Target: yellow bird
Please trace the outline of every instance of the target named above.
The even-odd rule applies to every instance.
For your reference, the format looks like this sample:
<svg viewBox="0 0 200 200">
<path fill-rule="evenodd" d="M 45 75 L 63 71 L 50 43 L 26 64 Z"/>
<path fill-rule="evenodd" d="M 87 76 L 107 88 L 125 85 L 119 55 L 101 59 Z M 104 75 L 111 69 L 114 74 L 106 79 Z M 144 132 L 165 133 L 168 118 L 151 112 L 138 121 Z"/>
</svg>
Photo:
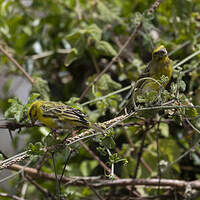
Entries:
<svg viewBox="0 0 200 200">
<path fill-rule="evenodd" d="M 166 86 L 170 80 L 172 75 L 172 63 L 168 56 L 168 53 L 166 49 L 163 45 L 161 45 L 153 50 L 152 55 L 152 59 L 151 61 L 139 78 L 139 79 L 144 78 L 148 78 L 146 77 L 152 78 L 158 81 L 160 84 L 153 80 L 147 80 L 149 79 L 139 82 L 139 83 L 137 86 L 137 87 L 140 91 L 142 95 L 146 95 L 145 94 L 152 91 L 153 90 L 157 92 L 160 90 L 160 86 L 165 87 L 167 87 Z M 161 79 L 162 76 L 164 76 L 168 78 L 169 79 L 164 82 L 162 82 Z"/>
<path fill-rule="evenodd" d="M 149 94 L 149 93 L 153 94 L 153 100 L 150 102 L 155 102 L 158 98 L 160 94 L 160 91 L 161 87 L 166 87 L 172 76 L 172 63 L 168 56 L 168 53 L 166 49 L 163 45 L 161 45 L 153 50 L 152 55 L 152 60 L 140 76 L 138 80 L 138 82 L 136 86 L 136 92 L 134 98 L 133 96 L 134 100 L 136 96 L 140 95 L 144 98 L 146 98 Z M 126 108 L 128 112 L 132 110 L 133 106 L 131 105 L 132 103 L 132 99 L 131 102 L 127 103 Z M 163 76 L 168 78 L 164 81 L 161 81 L 161 77 L 163 77 Z"/>
<path fill-rule="evenodd" d="M 59 102 L 52 102 L 39 100 L 32 103 L 28 111 L 28 114 L 30 119 L 33 124 L 37 121 L 41 122 L 44 125 L 50 128 L 55 129 L 66 129 L 70 130 L 71 129 L 80 127 L 82 128 L 86 128 L 93 127 L 89 121 L 87 119 L 85 114 L 84 114 L 79 110 L 71 107 Z"/>
</svg>

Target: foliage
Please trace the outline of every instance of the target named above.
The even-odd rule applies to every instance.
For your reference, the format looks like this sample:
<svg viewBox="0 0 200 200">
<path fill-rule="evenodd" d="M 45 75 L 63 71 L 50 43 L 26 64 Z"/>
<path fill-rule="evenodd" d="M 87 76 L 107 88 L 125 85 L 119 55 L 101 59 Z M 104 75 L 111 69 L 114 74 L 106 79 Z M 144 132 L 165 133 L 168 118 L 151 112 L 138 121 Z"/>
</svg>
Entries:
<svg viewBox="0 0 200 200">
<path fill-rule="evenodd" d="M 173 163 L 177 159 L 193 145 L 198 143 L 200 139 L 199 135 L 200 123 L 199 117 L 200 91 L 200 41 L 199 36 L 200 22 L 199 18 L 200 4 L 196 1 L 163 1 L 155 11 L 150 14 L 147 11 L 154 1 L 130 0 L 93 1 L 79 0 L 14 1 L 10 0 L 5 1 L 0 0 L 0 46 L 16 59 L 34 80 L 28 99 L 21 99 L 12 94 L 11 90 L 15 77 L 26 77 L 1 51 L 0 68 L 5 81 L 0 96 L 0 107 L 6 118 L 14 118 L 16 122 L 26 126 L 20 133 L 27 136 L 26 144 L 23 150 L 28 150 L 30 155 L 38 155 L 37 159 L 32 160 L 30 167 L 35 168 L 39 166 L 41 171 L 54 174 L 56 168 L 57 174 L 61 174 L 67 160 L 67 166 L 63 176 L 104 176 L 104 178 L 143 178 L 147 179 L 157 177 L 184 180 L 195 180 L 199 178 L 198 167 L 200 163 L 199 154 L 200 148 L 196 144 L 195 149 L 178 162 Z M 137 114 L 132 116 L 113 127 L 105 130 L 104 135 L 100 135 L 84 140 L 85 144 L 90 150 L 81 146 L 78 142 L 64 148 L 60 143 L 66 136 L 71 137 L 72 133 L 64 133 L 54 134 L 47 128 L 35 126 L 30 128 L 27 111 L 31 103 L 38 98 L 45 100 L 62 101 L 85 112 L 92 123 L 102 123 L 117 117 L 127 99 L 128 90 L 121 92 L 117 92 L 137 81 L 140 74 L 151 59 L 152 48 L 161 44 L 165 45 L 173 62 L 173 77 L 167 87 L 161 91 L 162 103 L 153 105 L 150 103 L 155 94 L 150 93 L 145 97 L 137 96 Z M 36 179 L 37 184 L 54 194 L 64 196 L 68 199 L 94 199 L 95 193 L 85 182 L 84 187 L 60 184 L 60 194 L 56 189 L 56 181 L 48 181 L 44 179 Z M 116 199 L 127 195 L 127 188 L 122 185 L 113 189 L 105 187 L 95 190 L 103 197 L 111 196 Z M 96 81 L 98 74 L 103 71 L 118 53 L 139 23 L 143 24 L 126 48 L 105 73 Z M 29 182 L 25 197 L 27 199 L 45 199 L 44 193 L 37 192 L 38 188 Z M 139 190 L 140 194 L 147 197 L 157 196 L 157 188 L 145 187 Z M 27 179 L 20 177 L 23 181 L 14 178 L 11 182 L 13 186 L 17 184 L 16 196 L 20 194 L 23 184 Z M 87 86 L 92 86 L 84 98 L 79 98 Z M 94 156 L 95 155 L 112 171 L 107 171 Z M 160 195 L 165 195 L 166 189 L 160 190 Z M 55 151 L 54 162 L 50 155 Z M 180 194 L 174 189 L 176 198 Z M 164 169 L 170 164 L 169 171 Z M 42 161 L 47 152 L 48 156 Z M 138 155 L 142 158 L 138 162 Z M 165 76 L 162 81 L 167 81 Z M 184 196 L 184 191 L 179 192 Z M 28 103 L 23 105 L 22 101 Z M 0 188 L 2 192 L 6 191 Z"/>
</svg>

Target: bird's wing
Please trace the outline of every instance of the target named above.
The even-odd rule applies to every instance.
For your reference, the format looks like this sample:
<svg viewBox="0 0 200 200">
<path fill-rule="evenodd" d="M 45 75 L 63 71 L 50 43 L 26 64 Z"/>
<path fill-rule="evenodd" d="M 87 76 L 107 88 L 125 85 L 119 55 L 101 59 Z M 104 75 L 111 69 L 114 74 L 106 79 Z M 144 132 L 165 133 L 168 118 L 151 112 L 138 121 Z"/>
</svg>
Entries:
<svg viewBox="0 0 200 200">
<path fill-rule="evenodd" d="M 65 121 L 70 121 L 80 123 L 84 125 L 88 125 L 89 122 L 88 121 L 86 118 L 86 115 L 84 114 L 79 110 L 60 103 L 61 104 L 50 104 L 44 105 L 40 108 L 43 110 L 43 115 L 44 117 L 48 117 L 56 119 L 60 119 L 59 120 L 64 122 Z"/>
<path fill-rule="evenodd" d="M 86 120 L 86 115 L 81 112 L 80 110 L 70 107 L 69 107 L 65 105 L 65 107 L 62 111 L 62 114 L 60 115 L 62 119 L 71 120 L 82 124 L 88 126 L 89 123 L 87 119 Z"/>
<path fill-rule="evenodd" d="M 151 61 L 148 65 L 139 77 L 139 79 L 147 77 L 149 77 L 149 73 L 151 68 Z"/>
<path fill-rule="evenodd" d="M 139 80 L 143 78 L 149 77 L 150 73 L 151 65 L 151 61 L 139 77 L 138 81 Z M 144 79 L 143 81 L 141 81 L 137 84 L 137 88 L 141 88 L 141 87 L 145 81 Z"/>
</svg>

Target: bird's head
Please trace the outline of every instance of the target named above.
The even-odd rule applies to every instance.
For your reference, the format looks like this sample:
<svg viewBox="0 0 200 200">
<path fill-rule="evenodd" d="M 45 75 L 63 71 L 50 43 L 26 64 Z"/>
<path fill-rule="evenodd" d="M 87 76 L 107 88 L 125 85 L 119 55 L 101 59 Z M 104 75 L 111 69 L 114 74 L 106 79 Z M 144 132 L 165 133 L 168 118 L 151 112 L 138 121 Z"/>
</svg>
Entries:
<svg viewBox="0 0 200 200">
<path fill-rule="evenodd" d="M 41 101 L 37 101 L 33 102 L 29 108 L 28 113 L 28 115 L 33 125 L 38 119 L 38 110 L 41 103 L 39 102 Z"/>
<path fill-rule="evenodd" d="M 162 45 L 158 47 L 153 50 L 152 55 L 152 59 L 157 61 L 161 61 L 168 57 L 168 53 L 166 49 L 163 45 Z"/>
</svg>

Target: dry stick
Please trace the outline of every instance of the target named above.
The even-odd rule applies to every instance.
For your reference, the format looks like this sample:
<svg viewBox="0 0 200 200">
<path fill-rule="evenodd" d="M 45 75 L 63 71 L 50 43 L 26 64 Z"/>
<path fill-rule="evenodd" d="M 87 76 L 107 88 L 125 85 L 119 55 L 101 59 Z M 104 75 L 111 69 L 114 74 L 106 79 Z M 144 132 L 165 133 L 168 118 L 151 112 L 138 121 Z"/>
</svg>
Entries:
<svg viewBox="0 0 200 200">
<path fill-rule="evenodd" d="M 154 186 L 158 186 L 159 182 L 159 179 L 121 179 L 117 180 L 105 180 L 99 183 L 95 183 L 91 184 L 93 187 L 98 187 L 111 186 L 109 187 L 116 186 L 120 186 L 131 185 L 135 186 L 137 185 Z M 188 181 L 190 182 L 180 180 L 168 179 L 164 179 L 160 180 L 160 186 L 167 187 L 168 190 L 169 188 L 170 187 L 184 189 L 189 183 L 193 189 L 199 189 L 200 187 L 200 181 Z"/>
<path fill-rule="evenodd" d="M 12 165 L 29 157 L 28 153 L 27 152 L 26 150 L 25 152 L 23 152 L 11 157 L 12 158 L 9 158 L 0 162 L 0 170 L 6 168 L 7 168 Z"/>
<path fill-rule="evenodd" d="M 70 149 L 69 155 L 68 155 L 63 168 L 59 181 L 61 183 L 62 178 L 64 175 L 65 170 L 68 162 L 70 159 L 71 155 L 73 151 L 73 150 Z"/>
<path fill-rule="evenodd" d="M 128 62 L 132 63 L 133 57 L 132 53 L 128 52 L 130 51 L 124 50 L 125 52 L 124 51 L 124 56 L 127 56 L 124 58 L 126 58 Z M 119 48 L 122 48 L 122 45 L 118 37 L 114 37 L 114 40 L 116 44 Z"/>
<path fill-rule="evenodd" d="M 34 168 L 26 167 L 16 164 L 14 164 L 10 166 L 7 168 L 11 170 L 18 171 L 23 170 L 24 174 L 28 174 L 30 176 L 35 179 L 43 179 L 53 181 L 57 180 L 56 179 L 55 174 L 51 174 L 40 171 Z M 69 177 L 63 176 L 61 182 L 63 183 L 67 183 L 72 181 L 78 183 L 77 185 L 84 185 L 84 180 L 92 182 L 95 182 L 100 179 L 100 176 L 94 177 L 77 177 L 79 176 L 73 177 Z M 61 176 L 62 175 L 57 175 L 60 180 Z"/>
<path fill-rule="evenodd" d="M 105 162 L 102 162 L 98 156 L 94 154 L 94 153 L 84 142 L 80 141 L 79 142 L 84 149 L 96 160 L 97 160 L 99 164 L 103 169 L 109 173 L 111 173 L 111 169 L 107 167 L 104 163 Z M 115 178 L 120 178 L 118 177 L 115 175 L 114 174 Z"/>
<path fill-rule="evenodd" d="M 136 37 L 136 35 L 139 30 L 142 26 L 143 22 L 142 21 L 138 24 L 137 24 L 134 30 L 130 36 L 121 48 L 118 53 L 104 69 L 94 80 L 83 92 L 80 97 L 79 102 L 81 101 L 88 92 L 89 90 L 101 77 L 113 64 L 118 58 L 125 49 L 131 40 L 134 40 Z M 156 0 L 152 6 L 147 12 L 147 14 L 152 14 L 157 8 L 162 1 L 163 0 Z"/>
<path fill-rule="evenodd" d="M 0 51 L 9 58 L 10 61 L 22 72 L 31 83 L 32 85 L 34 82 L 34 80 L 32 78 L 23 68 L 9 53 L 5 50 L 5 48 L 4 50 L 0 44 Z"/>
<path fill-rule="evenodd" d="M 184 189 L 189 183 L 193 189 L 200 189 L 200 182 L 199 180 L 193 181 L 188 181 L 190 182 L 180 180 L 164 179 L 159 180 L 158 178 L 156 179 L 120 179 L 114 180 L 100 179 L 100 177 L 69 177 L 63 176 L 62 181 L 62 183 L 67 183 L 71 182 L 72 185 L 81 186 L 85 186 L 85 179 L 91 187 L 92 186 L 96 188 L 100 187 L 111 186 L 109 187 L 118 186 L 124 186 L 131 185 L 136 186 L 134 185 L 151 186 L 157 186 L 159 185 L 165 187 L 170 187 Z M 35 179 L 39 179 L 39 178 L 47 180 L 55 181 L 55 176 L 54 174 L 50 174 L 43 172 L 38 172 L 36 169 L 22 166 L 14 164 L 8 168 L 12 170 L 18 171 L 23 169 L 25 174 L 27 174 L 33 178 Z M 57 176 L 60 177 L 60 175 Z"/>
</svg>

